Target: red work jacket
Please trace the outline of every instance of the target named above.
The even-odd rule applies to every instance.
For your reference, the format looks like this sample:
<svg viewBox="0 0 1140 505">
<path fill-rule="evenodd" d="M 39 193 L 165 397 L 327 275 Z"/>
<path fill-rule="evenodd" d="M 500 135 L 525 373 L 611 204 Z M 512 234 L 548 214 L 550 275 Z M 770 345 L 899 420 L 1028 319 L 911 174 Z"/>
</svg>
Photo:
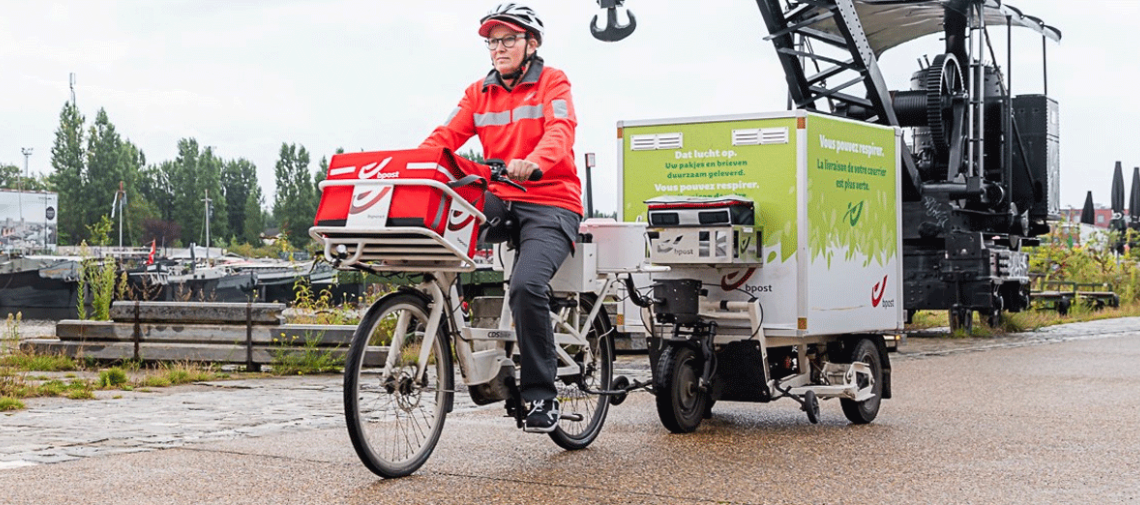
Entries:
<svg viewBox="0 0 1140 505">
<path fill-rule="evenodd" d="M 570 93 L 570 83 L 562 71 L 544 66 L 541 58 L 536 58 L 519 83 L 511 90 L 506 89 L 493 69 L 486 78 L 469 86 L 459 104 L 445 123 L 435 129 L 420 147 L 425 148 L 441 147 L 456 150 L 474 135 L 478 135 L 485 159 L 500 159 L 507 163 L 514 159 L 523 159 L 537 164 L 545 172 L 541 181 L 520 183 L 528 189 L 525 193 L 505 184 L 492 184 L 491 191 L 504 200 L 527 202 L 561 207 L 582 215 L 581 184 L 574 161 L 573 143 L 575 135 L 576 119 Z"/>
</svg>

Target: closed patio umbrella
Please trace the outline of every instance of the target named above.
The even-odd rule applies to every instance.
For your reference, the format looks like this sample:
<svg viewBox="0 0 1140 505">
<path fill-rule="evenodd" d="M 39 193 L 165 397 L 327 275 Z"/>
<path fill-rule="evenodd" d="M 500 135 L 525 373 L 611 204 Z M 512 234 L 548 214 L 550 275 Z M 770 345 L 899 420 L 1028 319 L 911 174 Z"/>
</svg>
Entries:
<svg viewBox="0 0 1140 505">
<path fill-rule="evenodd" d="M 1092 192 L 1088 191 L 1084 205 L 1081 213 L 1080 222 L 1084 224 L 1095 225 L 1095 213 Z"/>
</svg>

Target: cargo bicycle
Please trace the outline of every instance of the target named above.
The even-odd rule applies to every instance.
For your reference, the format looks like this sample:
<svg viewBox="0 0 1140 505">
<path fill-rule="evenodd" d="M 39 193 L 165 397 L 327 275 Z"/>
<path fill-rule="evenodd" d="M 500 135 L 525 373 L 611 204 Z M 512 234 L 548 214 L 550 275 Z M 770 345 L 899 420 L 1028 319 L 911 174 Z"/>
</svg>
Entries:
<svg viewBox="0 0 1140 505">
<path fill-rule="evenodd" d="M 507 413 L 521 429 L 526 414 L 516 383 L 517 340 L 512 325 L 507 295 L 503 296 L 500 320 L 494 328 L 472 328 L 464 314 L 460 273 L 475 270 L 469 232 L 454 236 L 452 226 L 441 234 L 429 227 L 404 224 L 391 217 L 363 226 L 354 225 L 351 218 L 324 224 L 318 211 L 317 226 L 310 228 L 310 235 L 323 245 L 325 258 L 339 268 L 374 273 L 405 272 L 421 278 L 417 285 L 401 287 L 376 301 L 364 315 L 355 332 L 346 357 L 344 387 L 345 416 L 352 444 L 365 466 L 385 479 L 410 475 L 424 464 L 440 439 L 446 415 L 455 408 L 455 394 L 465 388 L 477 406 L 503 401 Z M 581 263 L 590 255 L 592 244 L 578 244 L 578 251 L 567 263 L 580 262 L 570 275 L 580 282 L 551 282 L 550 318 L 554 328 L 558 369 L 556 383 L 563 416 L 555 430 L 548 434 L 556 444 L 570 451 L 585 448 L 599 436 L 610 406 L 620 403 L 631 386 L 626 378 L 614 378 L 613 328 L 602 302 L 619 288 L 618 271 L 583 273 Z M 432 178 L 331 178 L 319 184 L 325 197 L 335 188 L 352 188 L 352 210 L 400 188 L 431 191 L 418 195 L 439 198 L 450 223 L 483 224 L 487 218 L 471 200 L 472 177 L 446 173 L 446 182 Z M 492 183 L 512 183 L 503 176 L 503 165 L 493 164 L 489 176 Z M 510 272 L 510 251 L 502 250 L 507 280 Z M 453 360 L 461 373 L 458 385 Z M 363 164 L 357 171 L 377 169 Z"/>
</svg>

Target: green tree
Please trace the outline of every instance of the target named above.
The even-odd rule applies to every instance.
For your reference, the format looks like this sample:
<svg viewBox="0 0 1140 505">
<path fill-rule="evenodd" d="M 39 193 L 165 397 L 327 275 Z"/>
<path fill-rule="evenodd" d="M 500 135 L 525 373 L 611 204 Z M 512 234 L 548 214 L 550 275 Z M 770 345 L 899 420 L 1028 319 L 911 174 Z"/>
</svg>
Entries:
<svg viewBox="0 0 1140 505">
<path fill-rule="evenodd" d="M 315 197 L 313 187 L 313 178 L 309 171 L 310 160 L 308 151 L 302 145 L 298 148 L 296 144 L 290 145 L 283 143 L 275 169 L 275 176 L 277 188 L 273 208 L 273 214 L 279 223 L 282 232 L 287 232 L 290 241 L 294 247 L 303 248 L 308 245 L 311 240 L 308 235 L 308 229 L 312 224 L 315 213 Z"/>
<path fill-rule="evenodd" d="M 143 239 L 144 229 L 143 223 L 149 220 L 157 218 L 161 212 L 156 203 L 145 198 L 141 192 L 140 187 L 146 165 L 145 154 L 128 139 L 122 142 L 120 160 L 124 165 L 124 169 L 127 176 L 124 184 L 127 195 L 125 222 L 126 230 L 124 234 L 125 238 L 129 237 L 129 244 L 137 246 L 145 245 Z"/>
<path fill-rule="evenodd" d="M 76 244 L 86 236 L 84 213 L 83 209 L 90 203 L 85 197 L 83 184 L 85 176 L 85 151 L 83 145 L 85 119 L 71 103 L 65 103 L 60 115 L 60 124 L 53 143 L 51 163 L 54 171 L 49 177 L 49 181 L 58 193 L 59 207 L 58 211 L 59 235 L 60 244 Z"/>
<path fill-rule="evenodd" d="M 204 200 L 208 193 L 212 203 L 212 209 L 210 213 L 210 230 L 211 243 L 216 239 L 225 239 L 229 234 L 229 223 L 221 180 L 222 162 L 214 153 L 212 148 L 201 149 L 196 139 L 185 138 L 178 141 L 178 155 L 172 163 L 160 165 L 160 170 L 165 173 L 165 181 L 170 189 L 170 197 L 173 207 L 168 220 L 181 225 L 181 237 L 184 244 L 194 243 L 205 245 L 207 207 Z"/>
<path fill-rule="evenodd" d="M 200 150 L 197 141 L 191 137 L 178 140 L 178 154 L 173 162 L 164 167 L 167 171 L 167 178 L 172 189 L 172 199 L 171 220 L 181 226 L 181 237 L 183 244 L 202 241 L 199 237 L 204 229 L 203 194 L 198 183 Z"/>
<path fill-rule="evenodd" d="M 255 191 L 260 195 L 255 164 L 245 159 L 227 161 L 223 166 L 221 177 L 221 181 L 225 197 L 225 204 L 227 212 L 230 235 L 242 241 L 257 244 L 257 242 L 249 242 L 249 232 L 246 228 L 246 224 L 249 220 L 246 213 L 250 211 L 248 206 L 251 196 Z M 255 200 L 256 210 L 260 215 L 260 200 Z M 260 216 L 256 216 L 254 221 L 260 221 Z M 256 229 L 254 233 L 259 234 L 262 230 Z"/>
<path fill-rule="evenodd" d="M 100 109 L 89 131 L 86 155 L 86 176 L 83 181 L 83 194 L 88 203 L 82 210 L 84 223 L 96 223 L 101 216 L 115 214 L 113 236 L 117 245 L 119 232 L 120 218 L 123 224 L 122 237 L 125 245 L 134 244 L 141 234 L 141 216 L 133 216 L 134 212 L 146 207 L 145 203 L 138 201 L 139 193 L 136 187 L 140 169 L 146 161 L 143 153 L 131 143 L 122 139 L 104 109 Z M 126 202 L 120 207 L 115 204 L 120 187 L 125 192 L 121 197 Z M 121 208 L 124 215 L 118 216 Z"/>
<path fill-rule="evenodd" d="M 250 245 L 261 246 L 261 236 L 265 226 L 265 217 L 262 209 L 263 201 L 263 197 L 259 186 L 254 186 L 248 195 L 243 210 L 243 221 L 241 229 L 243 230 L 242 240 Z"/>
<path fill-rule="evenodd" d="M 197 182 L 199 186 L 198 197 L 200 201 L 199 209 L 209 214 L 209 231 L 211 246 L 231 235 L 225 193 L 222 183 L 222 176 L 223 162 L 214 152 L 213 147 L 207 147 L 199 158 Z M 206 232 L 204 224 L 199 233 L 199 242 L 205 244 Z M 208 194 L 210 200 L 208 212 L 206 202 L 202 201 Z"/>
<path fill-rule="evenodd" d="M 49 185 L 46 178 L 33 175 L 24 178 L 23 169 L 15 165 L 0 163 L 0 189 L 19 190 L 21 188 L 26 191 L 42 191 L 49 190 Z"/>
<path fill-rule="evenodd" d="M 172 161 L 165 161 L 158 165 L 152 165 L 141 170 L 138 191 L 143 199 L 155 205 L 159 212 L 156 218 L 165 221 L 171 221 L 174 217 L 174 194 L 170 179 L 176 168 L 176 163 Z"/>
<path fill-rule="evenodd" d="M 20 179 L 23 171 L 18 167 L 14 165 L 0 163 L 0 188 L 13 190 L 18 189 Z"/>
</svg>

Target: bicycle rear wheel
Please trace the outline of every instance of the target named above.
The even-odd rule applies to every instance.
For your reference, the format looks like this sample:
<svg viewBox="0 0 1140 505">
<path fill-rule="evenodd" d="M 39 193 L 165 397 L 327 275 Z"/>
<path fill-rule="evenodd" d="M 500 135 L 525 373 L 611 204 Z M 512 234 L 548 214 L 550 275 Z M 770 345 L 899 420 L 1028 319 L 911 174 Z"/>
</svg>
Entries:
<svg viewBox="0 0 1140 505">
<path fill-rule="evenodd" d="M 612 387 L 614 354 L 612 327 L 604 308 L 600 309 L 598 315 L 591 321 L 586 320 L 597 299 L 592 295 L 582 294 L 576 306 L 564 310 L 563 319 L 567 325 L 588 328 L 586 339 L 589 343 L 589 349 L 582 349 L 577 346 L 562 346 L 570 355 L 583 362 L 585 374 L 581 376 L 581 383 L 591 390 L 607 390 Z M 588 394 L 578 386 L 578 375 L 556 378 L 561 413 L 581 414 L 582 421 L 574 421 L 563 417 L 558 426 L 549 436 L 559 446 L 568 450 L 576 450 L 584 448 L 594 441 L 599 434 L 606 418 L 610 404 L 608 396 Z M 555 332 L 568 329 L 555 327 Z"/>
<path fill-rule="evenodd" d="M 346 361 L 344 385 L 345 414 L 350 438 L 358 455 L 367 468 L 385 478 L 401 477 L 413 473 L 426 462 L 438 441 L 452 400 L 454 380 L 450 350 L 443 322 L 437 329 L 426 365 L 427 371 L 421 380 L 416 377 L 416 366 L 425 337 L 429 311 L 423 298 L 413 293 L 399 292 L 381 298 L 369 309 L 356 330 Z M 388 353 L 396 353 L 395 365 L 385 374 L 385 361 Z M 390 344 L 401 341 L 397 349 Z"/>
</svg>

